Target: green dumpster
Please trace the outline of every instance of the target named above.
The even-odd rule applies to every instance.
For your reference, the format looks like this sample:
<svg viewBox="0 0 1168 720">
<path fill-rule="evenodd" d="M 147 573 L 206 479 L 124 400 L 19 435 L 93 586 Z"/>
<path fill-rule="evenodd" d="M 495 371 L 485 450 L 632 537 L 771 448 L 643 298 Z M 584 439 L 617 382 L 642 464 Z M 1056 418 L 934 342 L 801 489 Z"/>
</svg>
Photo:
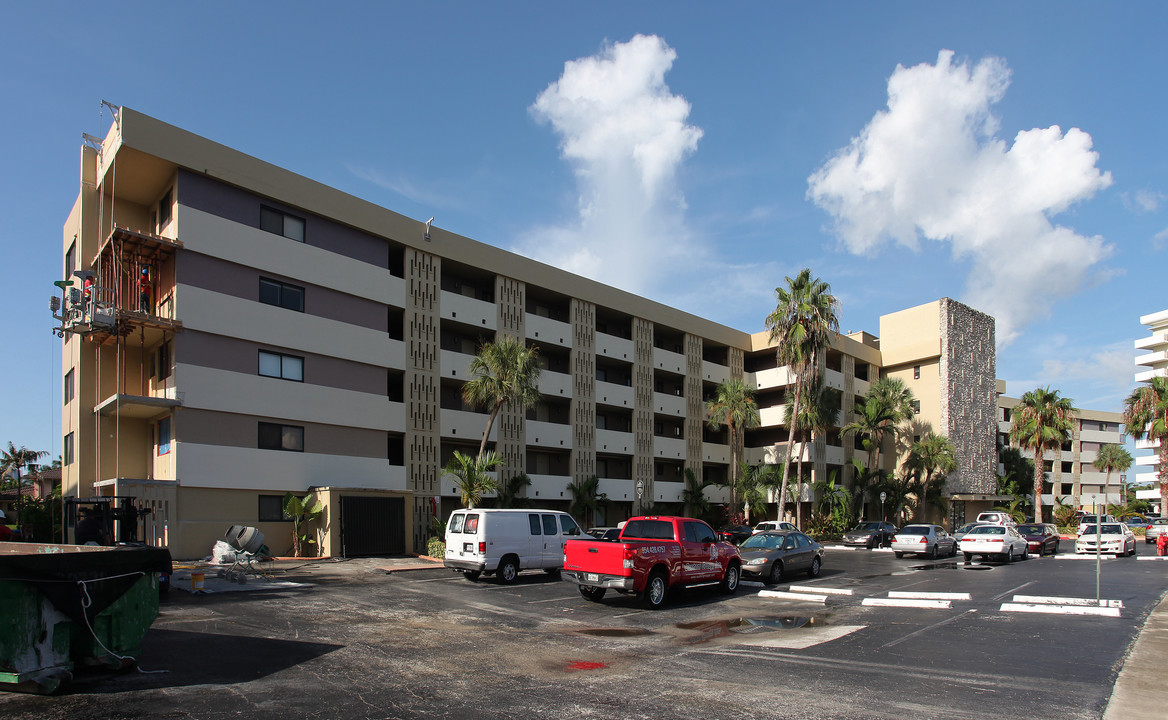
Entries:
<svg viewBox="0 0 1168 720">
<path fill-rule="evenodd" d="M 51 694 L 78 669 L 89 668 L 126 669 L 135 665 L 139 644 L 158 613 L 158 574 L 170 572 L 171 560 L 167 549 L 138 546 L 108 547 L 0 542 L 0 624 L 0 689 Z"/>
</svg>

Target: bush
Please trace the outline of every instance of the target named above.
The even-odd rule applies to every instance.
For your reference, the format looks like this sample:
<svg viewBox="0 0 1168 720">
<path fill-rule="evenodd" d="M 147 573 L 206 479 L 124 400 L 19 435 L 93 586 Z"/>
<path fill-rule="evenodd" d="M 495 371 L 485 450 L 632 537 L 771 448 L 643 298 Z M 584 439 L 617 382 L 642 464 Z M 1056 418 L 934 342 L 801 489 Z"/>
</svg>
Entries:
<svg viewBox="0 0 1168 720">
<path fill-rule="evenodd" d="M 445 543 L 441 538 L 435 537 L 429 537 L 427 544 L 427 556 L 437 559 L 444 558 L 445 552 Z"/>
</svg>

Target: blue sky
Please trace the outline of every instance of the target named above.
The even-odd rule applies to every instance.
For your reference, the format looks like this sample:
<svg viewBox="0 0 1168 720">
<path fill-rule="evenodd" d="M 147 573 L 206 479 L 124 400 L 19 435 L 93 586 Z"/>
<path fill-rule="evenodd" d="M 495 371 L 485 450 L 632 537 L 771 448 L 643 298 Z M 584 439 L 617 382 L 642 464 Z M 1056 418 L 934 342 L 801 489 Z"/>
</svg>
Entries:
<svg viewBox="0 0 1168 720">
<path fill-rule="evenodd" d="M 1146 334 L 1138 316 L 1168 308 L 1162 275 L 1168 243 L 1167 4 L 1155 2 L 795 3 L 335 3 L 325 11 L 315 3 L 41 3 L 8 3 L 0 36 L 4 143 L 0 144 L 4 329 L 1 440 L 60 454 L 60 355 L 47 305 L 61 264 L 61 227 L 77 191 L 81 132 L 103 136 L 111 121 L 100 100 L 127 106 L 412 217 L 493 245 L 526 253 L 746 331 L 761 331 L 777 285 L 806 266 L 831 285 L 842 302 L 841 330 L 879 332 L 878 316 L 949 295 L 999 317 L 998 373 L 1014 396 L 1041 384 L 1057 388 L 1082 407 L 1116 411 L 1133 385 L 1132 341 Z"/>
</svg>

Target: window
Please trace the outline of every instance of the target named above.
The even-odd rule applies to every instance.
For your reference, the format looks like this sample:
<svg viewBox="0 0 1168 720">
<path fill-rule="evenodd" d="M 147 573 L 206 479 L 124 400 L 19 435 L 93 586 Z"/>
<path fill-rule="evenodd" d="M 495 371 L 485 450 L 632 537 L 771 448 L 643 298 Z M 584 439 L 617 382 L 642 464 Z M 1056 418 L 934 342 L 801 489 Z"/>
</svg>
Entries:
<svg viewBox="0 0 1168 720">
<path fill-rule="evenodd" d="M 258 498 L 258 521 L 263 522 L 279 522 L 290 521 L 293 519 L 286 515 L 283 509 L 283 496 L 277 495 L 260 495 Z"/>
<path fill-rule="evenodd" d="M 913 412 L 916 414 L 919 414 L 921 409 L 921 405 L 919 400 L 913 400 L 912 403 Z"/>
<path fill-rule="evenodd" d="M 74 369 L 70 369 L 64 376 L 63 398 L 63 404 L 67 404 L 74 399 L 75 388 L 75 384 L 74 380 L 75 376 Z"/>
<path fill-rule="evenodd" d="M 300 242 L 305 242 L 305 220 L 266 206 L 261 206 L 261 229 Z"/>
<path fill-rule="evenodd" d="M 300 357 L 264 351 L 260 350 L 259 355 L 259 375 L 303 382 L 303 368 L 304 360 Z"/>
<path fill-rule="evenodd" d="M 160 382 L 170 377 L 171 373 L 171 355 L 169 342 L 164 342 L 159 348 L 157 352 L 157 378 Z"/>
<path fill-rule="evenodd" d="M 916 365 L 915 367 L 914 365 L 914 379 L 919 380 L 920 378 L 921 373 L 921 369 L 920 365 Z"/>
<path fill-rule="evenodd" d="M 557 535 L 559 531 L 555 515 L 546 514 L 542 515 L 543 533 L 545 535 Z"/>
<path fill-rule="evenodd" d="M 157 453 L 159 456 L 168 454 L 170 452 L 171 440 L 171 418 L 167 417 L 158 422 L 158 448 Z"/>
<path fill-rule="evenodd" d="M 172 190 L 168 189 L 161 199 L 159 203 L 157 216 L 158 220 L 158 225 L 157 229 L 159 233 L 169 224 L 172 216 Z"/>
<path fill-rule="evenodd" d="M 74 461 L 74 433 L 70 431 L 63 439 L 63 454 L 62 465 L 71 465 Z"/>
<path fill-rule="evenodd" d="M 529 528 L 531 536 L 537 536 L 542 534 L 542 528 L 539 514 L 529 514 Z"/>
<path fill-rule="evenodd" d="M 259 302 L 301 312 L 304 312 L 304 299 L 305 289 L 301 287 L 260 277 L 259 284 Z"/>
<path fill-rule="evenodd" d="M 72 279 L 72 274 L 75 269 L 76 245 L 75 239 L 67 251 L 65 257 L 65 279 Z"/>
<path fill-rule="evenodd" d="M 580 535 L 579 525 L 569 516 L 561 514 L 560 519 L 563 531 L 562 535 Z"/>
<path fill-rule="evenodd" d="M 258 429 L 258 448 L 264 449 L 303 452 L 304 446 L 304 428 L 300 426 L 285 425 L 274 423 L 260 422 Z"/>
</svg>

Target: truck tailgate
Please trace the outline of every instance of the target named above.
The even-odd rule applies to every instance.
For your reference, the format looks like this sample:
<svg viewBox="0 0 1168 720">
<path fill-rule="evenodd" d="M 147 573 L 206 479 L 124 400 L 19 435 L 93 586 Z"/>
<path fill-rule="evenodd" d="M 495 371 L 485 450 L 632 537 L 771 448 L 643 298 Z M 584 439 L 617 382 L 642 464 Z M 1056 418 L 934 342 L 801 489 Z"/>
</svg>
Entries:
<svg viewBox="0 0 1168 720">
<path fill-rule="evenodd" d="M 632 570 L 623 566 L 627 544 L 619 542 L 591 541 L 573 539 L 565 543 L 565 557 L 564 570 L 611 575 L 628 576 L 632 575 Z"/>
</svg>

